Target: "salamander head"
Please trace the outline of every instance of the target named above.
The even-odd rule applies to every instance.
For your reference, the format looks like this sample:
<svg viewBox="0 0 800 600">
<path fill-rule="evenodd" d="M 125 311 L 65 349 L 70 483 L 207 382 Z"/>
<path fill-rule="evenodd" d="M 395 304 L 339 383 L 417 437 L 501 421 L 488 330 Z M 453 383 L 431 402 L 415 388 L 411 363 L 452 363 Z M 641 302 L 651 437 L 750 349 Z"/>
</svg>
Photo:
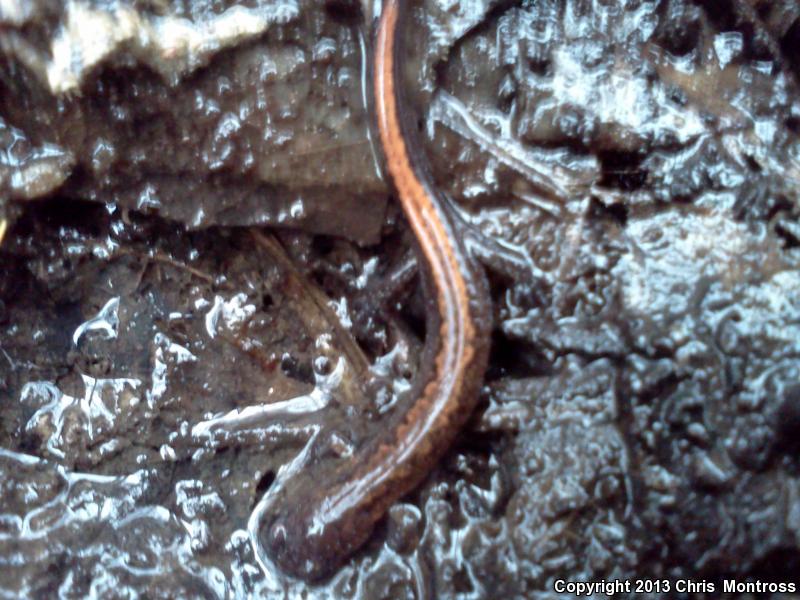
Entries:
<svg viewBox="0 0 800 600">
<path fill-rule="evenodd" d="M 309 581 L 321 579 L 328 574 L 325 563 L 320 560 L 322 557 L 316 555 L 309 546 L 308 528 L 303 521 L 302 512 L 288 508 L 283 511 L 268 525 L 262 528 L 262 542 L 265 550 L 270 559 L 287 575 Z"/>
<path fill-rule="evenodd" d="M 314 511 L 310 510 L 301 503 L 292 504 L 290 498 L 287 503 L 274 518 L 262 527 L 261 540 L 267 555 L 285 574 L 307 581 L 317 581 L 333 575 L 350 557 L 353 552 L 368 539 L 372 528 L 356 528 L 339 524 L 321 524 L 321 519 L 314 519 Z"/>
</svg>

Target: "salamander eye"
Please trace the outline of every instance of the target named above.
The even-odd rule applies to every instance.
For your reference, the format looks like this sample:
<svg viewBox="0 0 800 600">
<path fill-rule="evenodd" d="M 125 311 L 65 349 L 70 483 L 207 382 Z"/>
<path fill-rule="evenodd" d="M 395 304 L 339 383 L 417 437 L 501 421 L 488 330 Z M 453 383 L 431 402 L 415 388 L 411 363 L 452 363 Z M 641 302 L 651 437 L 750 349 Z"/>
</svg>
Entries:
<svg viewBox="0 0 800 600">
<path fill-rule="evenodd" d="M 285 553 L 286 549 L 288 534 L 285 526 L 281 520 L 278 520 L 270 526 L 267 536 L 266 545 L 267 552 L 273 560 L 280 563 Z"/>
</svg>

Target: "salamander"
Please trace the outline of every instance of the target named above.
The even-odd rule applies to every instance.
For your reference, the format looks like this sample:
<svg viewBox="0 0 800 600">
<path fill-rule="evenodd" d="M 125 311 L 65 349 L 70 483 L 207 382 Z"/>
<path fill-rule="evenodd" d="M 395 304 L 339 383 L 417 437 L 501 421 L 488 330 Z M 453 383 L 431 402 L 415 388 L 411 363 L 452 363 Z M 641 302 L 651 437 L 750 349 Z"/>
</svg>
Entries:
<svg viewBox="0 0 800 600">
<path fill-rule="evenodd" d="M 415 380 L 409 394 L 382 420 L 375 422 L 375 430 L 351 455 L 332 464 L 311 463 L 287 482 L 283 500 L 263 523 L 260 538 L 267 555 L 288 575 L 312 581 L 331 575 L 368 540 L 375 526 L 392 504 L 419 485 L 446 452 L 473 411 L 479 395 L 488 361 L 492 322 L 490 297 L 485 273 L 468 252 L 459 233 L 459 225 L 446 197 L 435 187 L 417 136 L 416 123 L 403 99 L 401 64 L 403 55 L 401 27 L 407 8 L 408 0 L 384 0 L 374 49 L 373 76 L 378 128 L 386 165 L 406 218 L 415 236 L 426 304 L 426 337 Z"/>
</svg>

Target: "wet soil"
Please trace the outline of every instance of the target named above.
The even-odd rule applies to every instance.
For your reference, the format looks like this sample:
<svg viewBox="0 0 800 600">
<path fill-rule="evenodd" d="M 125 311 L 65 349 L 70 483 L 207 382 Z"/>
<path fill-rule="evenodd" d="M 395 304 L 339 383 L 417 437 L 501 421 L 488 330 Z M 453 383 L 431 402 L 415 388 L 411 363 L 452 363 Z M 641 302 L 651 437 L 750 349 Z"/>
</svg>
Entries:
<svg viewBox="0 0 800 600">
<path fill-rule="evenodd" d="M 457 443 L 421 487 L 393 507 L 366 547 L 331 579 L 315 586 L 287 579 L 261 555 L 257 532 L 275 487 L 315 436 L 328 436 L 332 462 L 345 459 L 410 387 L 424 335 L 424 309 L 409 230 L 385 180 L 370 124 L 368 65 L 372 8 L 345 2 L 24 2 L 0 1 L 0 217 L 12 224 L 0 247 L 0 589 L 2 597 L 62 597 L 552 598 L 555 580 L 687 579 L 719 585 L 723 578 L 800 583 L 800 14 L 796 2 L 644 0 L 414 2 L 404 78 L 435 178 L 474 228 L 528 265 L 522 274 L 489 259 L 495 322 L 492 355 L 481 404 Z M 670 590 L 651 597 L 718 597 Z"/>
</svg>

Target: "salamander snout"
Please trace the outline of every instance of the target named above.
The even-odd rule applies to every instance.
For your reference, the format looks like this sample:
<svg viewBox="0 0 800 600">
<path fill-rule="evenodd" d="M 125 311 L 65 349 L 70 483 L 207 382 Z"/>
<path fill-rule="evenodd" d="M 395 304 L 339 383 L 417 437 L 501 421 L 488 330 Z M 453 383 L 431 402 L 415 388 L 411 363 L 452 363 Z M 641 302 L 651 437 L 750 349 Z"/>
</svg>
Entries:
<svg viewBox="0 0 800 600">
<path fill-rule="evenodd" d="M 269 558 L 287 575 L 308 581 L 318 581 L 333 575 L 370 536 L 373 529 L 372 521 L 360 519 L 349 519 L 332 522 L 325 518 L 325 513 L 308 506 L 301 502 L 293 503 L 289 499 L 271 521 L 265 521 L 260 533 L 262 544 Z M 367 516 L 367 512 L 355 511 L 356 515 Z"/>
<path fill-rule="evenodd" d="M 311 533 L 307 517 L 297 510 L 290 510 L 279 515 L 269 524 L 262 528 L 261 541 L 268 556 L 285 574 L 308 581 L 320 580 L 332 574 L 341 563 L 341 558 L 334 553 L 327 555 L 319 534 Z"/>
</svg>

